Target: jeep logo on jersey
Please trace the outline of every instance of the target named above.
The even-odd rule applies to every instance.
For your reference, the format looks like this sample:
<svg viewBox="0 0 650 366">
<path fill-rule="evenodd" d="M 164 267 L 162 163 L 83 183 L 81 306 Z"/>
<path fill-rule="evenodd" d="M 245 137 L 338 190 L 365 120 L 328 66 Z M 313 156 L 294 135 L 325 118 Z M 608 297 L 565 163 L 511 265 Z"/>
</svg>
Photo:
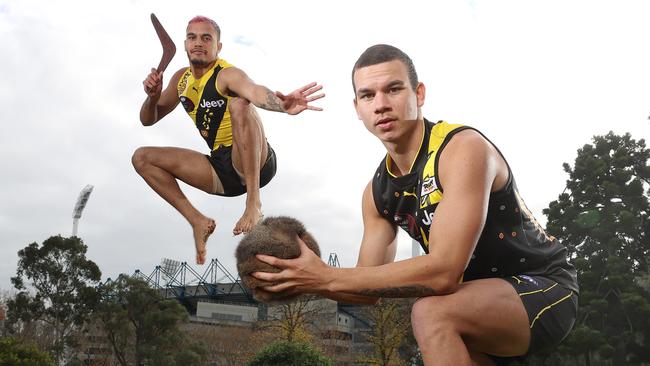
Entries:
<svg viewBox="0 0 650 366">
<path fill-rule="evenodd" d="M 188 113 L 193 111 L 195 107 L 195 106 L 191 100 L 191 99 L 188 98 L 184 96 L 180 96 L 180 101 L 183 106 L 183 107 Z"/>
<path fill-rule="evenodd" d="M 204 99 L 201 102 L 200 107 L 205 108 L 220 108 L 224 106 L 226 102 L 224 100 L 208 101 Z"/>
</svg>

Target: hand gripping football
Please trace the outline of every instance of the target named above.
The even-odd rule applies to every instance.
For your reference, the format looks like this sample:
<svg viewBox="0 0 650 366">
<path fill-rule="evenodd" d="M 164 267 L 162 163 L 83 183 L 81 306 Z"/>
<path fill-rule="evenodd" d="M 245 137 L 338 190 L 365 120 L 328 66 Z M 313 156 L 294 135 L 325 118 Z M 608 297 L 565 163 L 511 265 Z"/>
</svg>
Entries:
<svg viewBox="0 0 650 366">
<path fill-rule="evenodd" d="M 254 272 L 280 272 L 280 269 L 260 261 L 254 255 L 263 254 L 285 259 L 297 258 L 301 253 L 297 237 L 301 238 L 316 255 L 320 256 L 320 250 L 313 236 L 307 232 L 303 224 L 296 219 L 284 216 L 268 217 L 253 227 L 249 233 L 241 240 L 236 250 L 237 268 L 244 285 L 251 290 L 254 298 L 259 301 L 267 303 L 287 303 L 295 299 L 299 295 L 282 293 L 274 293 L 263 291 L 262 287 L 276 284 L 258 280 L 250 275 Z"/>
</svg>

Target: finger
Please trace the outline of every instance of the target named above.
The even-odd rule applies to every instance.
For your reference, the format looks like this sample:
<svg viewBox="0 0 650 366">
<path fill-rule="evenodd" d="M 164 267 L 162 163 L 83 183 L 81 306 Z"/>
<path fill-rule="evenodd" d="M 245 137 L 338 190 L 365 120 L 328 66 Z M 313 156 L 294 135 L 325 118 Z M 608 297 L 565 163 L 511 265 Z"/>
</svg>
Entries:
<svg viewBox="0 0 650 366">
<path fill-rule="evenodd" d="M 268 282 L 269 284 L 280 280 L 279 275 L 278 273 L 264 272 L 255 272 L 251 273 L 251 276 L 261 281 Z"/>
<path fill-rule="evenodd" d="M 283 99 L 287 98 L 286 97 L 284 94 L 279 91 L 277 91 L 274 93 L 278 98 Z"/>
<path fill-rule="evenodd" d="M 307 251 L 311 251 L 311 250 L 304 241 L 303 239 L 298 236 L 297 235 L 297 239 L 301 253 L 301 256 L 305 254 Z"/>
<path fill-rule="evenodd" d="M 314 106 L 307 106 L 307 109 L 314 111 L 323 111 L 323 108 Z"/>
<path fill-rule="evenodd" d="M 276 285 L 264 287 L 263 288 L 264 291 L 276 293 L 286 291 L 290 289 L 294 286 L 293 284 L 288 282 L 284 282 Z"/>
<path fill-rule="evenodd" d="M 326 95 L 323 93 L 321 94 L 307 98 L 306 97 L 307 102 L 311 102 L 322 98 Z"/>
<path fill-rule="evenodd" d="M 321 85 L 319 85 L 304 91 L 303 94 L 309 95 L 321 90 L 322 90 L 323 86 Z"/>
<path fill-rule="evenodd" d="M 312 82 L 302 87 L 295 91 L 302 93 L 313 87 L 317 85 L 317 83 L 316 82 Z"/>
<path fill-rule="evenodd" d="M 257 254 L 256 257 L 259 260 L 272 266 L 279 268 L 286 268 L 287 264 L 286 260 L 272 256 L 261 254 Z"/>
<path fill-rule="evenodd" d="M 156 86 L 156 83 L 149 79 L 148 79 L 143 82 L 143 83 L 145 86 L 147 88 L 151 90 Z"/>
</svg>

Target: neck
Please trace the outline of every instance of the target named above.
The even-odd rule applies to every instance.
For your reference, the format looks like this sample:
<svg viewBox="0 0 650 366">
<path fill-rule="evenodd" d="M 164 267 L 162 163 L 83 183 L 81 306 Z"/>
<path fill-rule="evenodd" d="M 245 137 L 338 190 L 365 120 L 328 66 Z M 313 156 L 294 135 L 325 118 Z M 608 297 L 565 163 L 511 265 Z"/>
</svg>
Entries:
<svg viewBox="0 0 650 366">
<path fill-rule="evenodd" d="M 198 64 L 190 63 L 190 68 L 191 72 L 195 79 L 199 79 L 200 78 L 212 68 L 218 60 L 219 59 L 215 59 L 215 60 L 211 62 L 204 65 Z"/>
<path fill-rule="evenodd" d="M 414 161 L 416 158 L 422 143 L 424 132 L 424 123 L 422 119 L 419 119 L 414 122 L 416 124 L 410 132 L 401 137 L 399 141 L 383 142 L 392 163 L 391 166 L 391 173 L 397 176 L 401 176 L 409 173 Z"/>
</svg>

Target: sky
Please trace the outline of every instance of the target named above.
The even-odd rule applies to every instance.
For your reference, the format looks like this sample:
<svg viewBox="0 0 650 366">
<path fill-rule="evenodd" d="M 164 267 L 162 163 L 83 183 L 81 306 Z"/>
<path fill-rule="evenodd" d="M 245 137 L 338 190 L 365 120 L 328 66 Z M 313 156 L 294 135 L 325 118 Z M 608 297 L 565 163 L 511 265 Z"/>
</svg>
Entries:
<svg viewBox="0 0 650 366">
<path fill-rule="evenodd" d="M 141 82 L 160 59 L 161 48 L 148 16 L 155 12 L 179 48 L 165 75 L 188 65 L 182 46 L 187 21 L 197 14 L 209 16 L 221 25 L 223 48 L 220 56 L 244 70 L 255 82 L 286 93 L 314 80 L 323 85 L 326 97 L 315 104 L 325 109 L 321 112 L 306 111 L 296 116 L 260 111 L 266 134 L 278 157 L 278 174 L 261 192 L 265 216 L 288 215 L 301 219 L 319 242 L 325 261 L 330 253 L 336 253 L 342 267 L 354 266 L 362 234 L 361 193 L 386 152 L 380 142 L 366 131 L 354 110 L 350 76 L 352 66 L 363 50 L 377 42 L 395 45 L 410 55 L 426 88 L 425 118 L 472 125 L 490 138 L 502 151 L 510 165 L 524 200 L 542 224 L 547 221 L 541 211 L 563 191 L 567 177 L 561 164 L 574 162 L 577 150 L 597 135 L 630 132 L 635 139 L 650 138 L 650 1 L 591 1 L 461 0 L 405 1 L 363 0 L 346 2 L 266 1 L 194 1 L 181 7 L 181 2 L 145 0 L 84 1 L 0 0 L 0 157 L 0 290 L 11 290 L 10 277 L 16 275 L 17 252 L 32 242 L 41 242 L 53 235 L 71 236 L 72 211 L 80 190 L 89 183 L 95 186 L 79 224 L 78 234 L 88 246 L 87 257 L 99 265 L 104 279 L 139 270 L 148 275 L 164 257 L 187 262 L 201 274 L 207 267 L 195 266 L 192 232 L 186 221 L 148 187 L 131 166 L 131 153 L 140 146 L 178 146 L 206 153 L 207 147 L 181 107 L 154 126 L 142 127 L 137 116 L 145 95 Z M 234 250 L 241 237 L 232 237 L 232 228 L 243 211 L 244 198 L 217 197 L 180 185 L 197 208 L 219 222 L 208 243 L 208 258 L 217 258 L 231 273 L 235 274 Z M 410 257 L 411 240 L 399 234 L 398 259 Z"/>
</svg>

